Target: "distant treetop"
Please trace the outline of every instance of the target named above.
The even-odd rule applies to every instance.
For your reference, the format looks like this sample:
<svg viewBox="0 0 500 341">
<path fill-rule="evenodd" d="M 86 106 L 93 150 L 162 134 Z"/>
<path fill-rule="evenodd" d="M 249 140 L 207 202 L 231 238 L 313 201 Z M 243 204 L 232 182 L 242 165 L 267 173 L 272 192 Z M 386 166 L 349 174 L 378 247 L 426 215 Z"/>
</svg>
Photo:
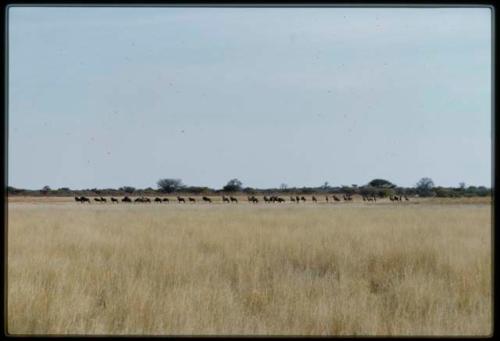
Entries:
<svg viewBox="0 0 500 341">
<path fill-rule="evenodd" d="M 242 189 L 242 182 L 239 180 L 235 178 L 236 179 L 231 179 L 223 188 L 224 191 L 234 192 L 243 190 Z"/>
<path fill-rule="evenodd" d="M 159 189 L 163 192 L 170 193 L 177 191 L 185 187 L 181 179 L 172 179 L 166 178 L 168 179 L 162 179 L 158 180 L 157 184 Z"/>
<path fill-rule="evenodd" d="M 397 186 L 393 184 L 387 180 L 383 179 L 374 179 L 367 184 L 370 186 L 380 188 L 393 188 Z"/>
</svg>

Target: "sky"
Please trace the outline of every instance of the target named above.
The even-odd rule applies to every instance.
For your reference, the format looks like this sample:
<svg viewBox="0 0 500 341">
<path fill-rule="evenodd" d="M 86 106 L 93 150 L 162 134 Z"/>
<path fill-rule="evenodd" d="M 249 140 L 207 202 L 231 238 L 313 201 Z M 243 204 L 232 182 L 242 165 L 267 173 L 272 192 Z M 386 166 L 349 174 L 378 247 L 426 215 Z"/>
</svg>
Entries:
<svg viewBox="0 0 500 341">
<path fill-rule="evenodd" d="M 69 187 L 73 189 L 122 187 L 155 188 L 159 178 L 179 178 L 187 185 L 220 188 L 236 177 L 246 186 L 261 188 L 279 187 L 283 183 L 290 187 L 363 184 L 380 177 L 401 186 L 414 186 L 421 177 L 430 177 L 437 186 L 479 185 L 490 187 L 492 174 L 491 49 L 491 9 L 485 8 L 264 8 L 128 7 L 8 7 L 8 185 L 30 189 Z"/>
</svg>

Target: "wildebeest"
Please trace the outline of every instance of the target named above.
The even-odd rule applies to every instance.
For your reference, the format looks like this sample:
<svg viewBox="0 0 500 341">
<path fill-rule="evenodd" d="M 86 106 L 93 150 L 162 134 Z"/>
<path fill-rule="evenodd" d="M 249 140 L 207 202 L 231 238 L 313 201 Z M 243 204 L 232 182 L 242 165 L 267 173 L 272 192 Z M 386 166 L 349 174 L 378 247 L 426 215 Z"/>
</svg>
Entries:
<svg viewBox="0 0 500 341">
<path fill-rule="evenodd" d="M 335 201 L 340 201 L 340 199 L 335 195 L 333 195 L 334 202 Z"/>
<path fill-rule="evenodd" d="M 163 198 L 163 200 L 161 201 L 165 202 L 169 202 L 169 199 L 167 198 Z"/>
<path fill-rule="evenodd" d="M 409 198 L 405 195 L 404 197 L 406 201 L 409 201 Z"/>
<path fill-rule="evenodd" d="M 122 200 L 122 202 L 132 202 L 132 200 L 127 196 L 125 196 Z"/>
<path fill-rule="evenodd" d="M 75 197 L 75 201 L 82 203 L 86 202 L 90 203 L 90 200 L 87 198 L 83 196 L 79 197 Z"/>
<path fill-rule="evenodd" d="M 312 200 L 313 202 L 317 202 L 317 200 L 315 196 L 312 196 Z"/>
<path fill-rule="evenodd" d="M 211 203 L 212 202 L 211 199 L 205 196 L 203 196 L 202 199 L 203 201 Z"/>
<path fill-rule="evenodd" d="M 325 196 L 326 202 L 329 202 L 329 197 L 327 196 Z"/>
<path fill-rule="evenodd" d="M 295 197 L 291 196 L 290 199 L 292 202 L 295 202 Z"/>
<path fill-rule="evenodd" d="M 270 203 L 270 199 L 266 196 L 263 197 L 264 202 L 268 203 L 269 201 Z"/>
<path fill-rule="evenodd" d="M 185 199 L 183 197 L 177 196 L 177 199 L 179 203 L 181 202 L 185 203 Z"/>
<path fill-rule="evenodd" d="M 105 198 L 101 196 L 101 202 L 107 202 L 106 198 Z"/>
<path fill-rule="evenodd" d="M 97 202 L 101 202 L 101 199 L 99 198 L 95 198 L 93 199 Z"/>
<path fill-rule="evenodd" d="M 227 196 L 222 196 L 223 202 L 227 203 L 225 202 L 229 203 L 230 202 L 229 198 L 225 197 Z"/>
<path fill-rule="evenodd" d="M 161 203 L 162 201 L 162 199 L 157 197 L 153 200 L 156 202 Z"/>
<path fill-rule="evenodd" d="M 278 196 L 277 201 L 281 203 L 287 201 L 283 198 L 279 197 Z"/>
<path fill-rule="evenodd" d="M 230 196 L 230 201 L 233 202 L 238 202 L 237 198 L 236 198 L 232 196 Z"/>
<path fill-rule="evenodd" d="M 144 202 L 143 198 L 137 198 L 133 201 L 136 202 Z"/>
<path fill-rule="evenodd" d="M 187 198 L 189 199 L 189 202 L 196 202 L 196 199 L 191 197 Z"/>
<path fill-rule="evenodd" d="M 258 203 L 258 199 L 254 196 L 252 194 L 251 198 L 250 195 L 248 198 L 250 202 L 254 203 Z"/>
<path fill-rule="evenodd" d="M 301 200 L 304 202 L 306 202 L 306 198 L 303 196 L 301 196 Z"/>
<path fill-rule="evenodd" d="M 299 203 L 300 199 L 299 196 L 294 197 L 296 198 L 296 203 Z"/>
<path fill-rule="evenodd" d="M 116 198 L 112 197 L 111 196 L 111 201 L 114 203 L 118 203 L 119 202 Z"/>
</svg>

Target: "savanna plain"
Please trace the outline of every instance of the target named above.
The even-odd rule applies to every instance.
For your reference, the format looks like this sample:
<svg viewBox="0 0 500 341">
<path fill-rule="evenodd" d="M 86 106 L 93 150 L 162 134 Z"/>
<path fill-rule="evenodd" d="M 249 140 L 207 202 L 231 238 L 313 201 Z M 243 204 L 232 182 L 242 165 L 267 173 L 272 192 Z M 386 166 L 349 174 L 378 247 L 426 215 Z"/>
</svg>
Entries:
<svg viewBox="0 0 500 341">
<path fill-rule="evenodd" d="M 7 330 L 9 334 L 220 335 L 488 335 L 492 333 L 491 231 L 491 202 L 427 201 L 404 203 L 388 203 L 248 204 L 79 204 L 68 199 L 60 202 L 47 200 L 9 200 L 7 228 Z"/>
</svg>

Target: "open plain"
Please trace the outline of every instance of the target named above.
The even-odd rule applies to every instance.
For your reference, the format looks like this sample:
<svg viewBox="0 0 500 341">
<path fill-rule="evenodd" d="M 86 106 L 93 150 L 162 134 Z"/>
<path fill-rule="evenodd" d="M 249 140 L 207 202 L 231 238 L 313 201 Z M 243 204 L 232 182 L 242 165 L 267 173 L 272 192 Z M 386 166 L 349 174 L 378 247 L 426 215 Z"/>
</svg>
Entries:
<svg viewBox="0 0 500 341">
<path fill-rule="evenodd" d="M 243 335 L 489 335 L 492 331 L 491 248 L 491 202 L 477 199 L 448 200 L 428 199 L 413 200 L 409 203 L 391 203 L 386 200 L 366 204 L 358 198 L 351 203 L 317 203 L 249 204 L 243 196 L 238 204 L 213 203 L 159 204 L 80 204 L 69 198 L 15 198 L 9 198 L 7 247 L 8 277 L 8 332 L 12 334 Z"/>
</svg>

